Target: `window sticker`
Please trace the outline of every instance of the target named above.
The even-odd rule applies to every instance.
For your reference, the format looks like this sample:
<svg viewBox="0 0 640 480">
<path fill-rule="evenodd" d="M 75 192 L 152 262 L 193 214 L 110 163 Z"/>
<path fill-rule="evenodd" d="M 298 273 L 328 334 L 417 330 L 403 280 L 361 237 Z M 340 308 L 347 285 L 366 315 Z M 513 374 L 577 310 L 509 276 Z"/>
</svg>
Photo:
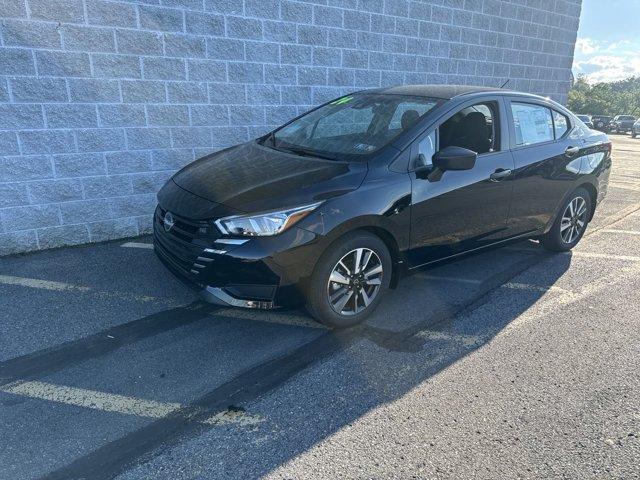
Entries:
<svg viewBox="0 0 640 480">
<path fill-rule="evenodd" d="M 554 139 L 553 126 L 550 110 L 545 107 L 533 105 L 517 104 L 515 103 L 511 105 L 515 124 L 517 141 L 517 145 L 529 145 L 549 141 Z"/>
<path fill-rule="evenodd" d="M 347 96 L 338 99 L 332 102 L 331 101 L 331 105 L 342 105 L 347 103 L 354 98 L 351 96 Z"/>
</svg>

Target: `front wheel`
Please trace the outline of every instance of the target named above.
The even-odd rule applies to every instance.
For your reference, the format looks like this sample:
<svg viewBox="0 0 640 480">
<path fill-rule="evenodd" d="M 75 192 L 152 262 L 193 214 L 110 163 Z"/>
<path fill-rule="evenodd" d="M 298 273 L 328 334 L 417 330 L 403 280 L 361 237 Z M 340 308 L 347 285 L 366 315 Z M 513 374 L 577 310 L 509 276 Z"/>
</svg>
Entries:
<svg viewBox="0 0 640 480">
<path fill-rule="evenodd" d="M 389 286 L 392 272 L 392 260 L 388 249 L 382 240 L 374 235 L 364 231 L 351 233 L 335 241 L 323 254 L 317 264 L 308 285 L 307 295 L 307 308 L 314 318 L 324 324 L 334 327 L 343 328 L 355 325 L 363 321 L 378 305 Z"/>
<path fill-rule="evenodd" d="M 549 232 L 541 237 L 541 245 L 548 250 L 560 252 L 569 251 L 578 244 L 585 232 L 589 221 L 589 216 L 592 208 L 590 195 L 584 188 L 577 188 L 570 196 L 561 209 L 559 214 Z"/>
<path fill-rule="evenodd" d="M 635 139 L 637 136 L 637 134 L 634 130 L 631 135 L 631 137 Z"/>
</svg>

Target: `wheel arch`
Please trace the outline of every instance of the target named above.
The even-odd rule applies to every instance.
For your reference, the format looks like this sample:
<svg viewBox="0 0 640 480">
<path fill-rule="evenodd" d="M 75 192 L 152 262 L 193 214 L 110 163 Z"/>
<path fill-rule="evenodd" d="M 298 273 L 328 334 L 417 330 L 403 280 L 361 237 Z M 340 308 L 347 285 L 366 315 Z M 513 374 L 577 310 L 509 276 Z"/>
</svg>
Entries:
<svg viewBox="0 0 640 480">
<path fill-rule="evenodd" d="M 589 214 L 589 221 L 591 221 L 594 215 L 597 204 L 598 192 L 596 188 L 592 183 L 588 182 L 584 182 L 576 187 L 574 191 L 578 189 L 578 188 L 582 188 L 586 190 L 589 194 L 591 203 L 591 210 Z"/>
<path fill-rule="evenodd" d="M 390 288 L 396 287 L 402 275 L 405 260 L 400 245 L 401 239 L 399 240 L 393 232 L 393 228 L 383 224 L 384 220 L 374 216 L 366 216 L 344 223 L 333 228 L 323 240 L 322 252 L 326 251 L 334 243 L 345 236 L 360 231 L 369 233 L 379 238 L 386 246 L 391 256 L 392 266 L 392 274 Z M 319 256 L 315 263 L 319 260 Z"/>
<path fill-rule="evenodd" d="M 371 233 L 381 239 L 385 244 L 391 255 L 392 265 L 392 274 L 390 288 L 396 288 L 399 281 L 401 266 L 404 262 L 399 250 L 398 244 L 394 236 L 387 230 L 379 226 L 371 226 L 369 227 L 365 227 L 359 228 L 353 231 L 362 230 Z"/>
</svg>

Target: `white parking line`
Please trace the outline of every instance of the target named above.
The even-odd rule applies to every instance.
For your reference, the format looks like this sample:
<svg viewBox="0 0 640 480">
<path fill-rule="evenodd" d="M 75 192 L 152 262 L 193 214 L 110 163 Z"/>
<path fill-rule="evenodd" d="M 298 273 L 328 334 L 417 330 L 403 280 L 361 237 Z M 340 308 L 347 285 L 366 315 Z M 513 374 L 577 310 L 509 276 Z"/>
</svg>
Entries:
<svg viewBox="0 0 640 480">
<path fill-rule="evenodd" d="M 416 274 L 415 276 L 419 278 L 436 281 L 452 282 L 457 283 L 463 283 L 477 285 L 481 284 L 483 280 L 477 279 L 458 277 L 444 276 L 425 274 Z"/>
<path fill-rule="evenodd" d="M 150 418 L 163 418 L 180 409 L 182 405 L 178 403 L 167 403 L 79 388 L 59 385 L 37 381 L 25 381 L 13 383 L 0 387 L 0 391 L 7 393 L 69 405 L 103 411 Z M 216 413 L 202 422 L 211 425 L 237 424 L 242 425 L 253 425 L 264 421 L 262 417 L 251 415 L 239 410 L 227 410 Z"/>
<path fill-rule="evenodd" d="M 452 342 L 460 344 L 466 348 L 471 348 L 480 345 L 486 341 L 487 336 L 471 335 L 461 334 L 452 332 L 429 330 L 422 330 L 416 334 L 417 337 L 429 340 L 444 341 Z"/>
<path fill-rule="evenodd" d="M 604 229 L 599 232 L 608 233 L 626 234 L 633 235 L 640 235 L 640 231 L 630 230 L 609 229 Z"/>
<path fill-rule="evenodd" d="M 328 329 L 330 328 L 316 321 L 309 317 L 301 315 L 277 313 L 266 310 L 254 310 L 232 309 L 220 309 L 209 314 L 214 317 L 216 316 L 255 321 L 265 323 L 269 323 L 320 329 Z"/>
<path fill-rule="evenodd" d="M 66 292 L 74 292 L 90 294 L 100 298 L 118 298 L 118 299 L 143 302 L 159 301 L 169 305 L 178 305 L 173 302 L 151 296 L 134 294 L 122 292 L 99 291 L 86 286 L 77 285 L 61 282 L 38 279 L 4 275 L 0 275 L 0 284 L 9 285 L 13 285 L 44 290 Z"/>
<path fill-rule="evenodd" d="M 579 257 L 592 258 L 600 258 L 605 259 L 626 261 L 633 262 L 640 262 L 640 256 L 619 255 L 613 254 L 596 253 L 592 252 L 586 252 L 573 250 L 569 252 L 563 252 L 562 255 L 570 255 Z"/>
<path fill-rule="evenodd" d="M 152 243 L 146 243 L 132 242 L 128 242 L 123 244 L 119 246 L 126 248 L 130 248 L 149 249 L 153 249 L 154 247 Z"/>
<path fill-rule="evenodd" d="M 568 291 L 562 288 L 551 285 L 551 286 L 529 284 L 516 282 L 508 282 L 501 285 L 497 288 L 505 288 L 521 290 L 526 290 L 539 292 L 554 291 L 565 293 Z M 431 280 L 438 281 L 453 282 L 477 285 L 481 284 L 485 280 L 459 277 L 443 276 L 423 274 L 418 274 L 419 277 Z"/>
<path fill-rule="evenodd" d="M 634 278 L 640 271 L 640 264 L 633 263 L 617 269 L 614 273 L 593 279 L 583 286 L 578 291 L 556 296 L 550 297 L 541 302 L 537 303 L 536 309 L 528 309 L 515 318 L 496 335 L 501 336 L 507 334 L 525 324 L 530 323 L 550 313 L 554 313 L 561 312 L 563 308 L 580 301 L 592 298 L 598 293 L 603 290 L 615 288 L 616 283 L 625 282 L 629 278 Z"/>
<path fill-rule="evenodd" d="M 511 289 L 532 291 L 539 292 L 545 292 L 549 291 L 561 293 L 565 294 L 573 292 L 563 288 L 553 285 L 548 286 L 528 284 L 516 282 L 509 282 L 502 285 L 501 288 L 507 288 Z"/>
<path fill-rule="evenodd" d="M 28 278 L 4 275 L 0 275 L 0 284 L 17 285 L 26 287 L 57 291 L 76 291 L 87 292 L 91 290 L 89 287 L 79 286 L 66 283 L 37 279 Z"/>
<path fill-rule="evenodd" d="M 610 187 L 634 192 L 640 192 L 640 187 L 638 186 L 611 182 Z"/>
</svg>

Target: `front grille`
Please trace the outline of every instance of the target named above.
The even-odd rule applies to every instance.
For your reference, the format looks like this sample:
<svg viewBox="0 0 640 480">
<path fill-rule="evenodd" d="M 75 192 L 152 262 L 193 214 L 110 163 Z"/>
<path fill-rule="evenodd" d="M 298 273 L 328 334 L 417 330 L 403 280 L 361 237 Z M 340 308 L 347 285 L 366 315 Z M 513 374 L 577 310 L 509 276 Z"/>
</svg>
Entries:
<svg viewBox="0 0 640 480">
<path fill-rule="evenodd" d="M 157 249 L 163 258 L 182 273 L 196 281 L 201 263 L 197 258 L 204 256 L 203 250 L 221 235 L 213 224 L 205 221 L 195 221 L 172 213 L 175 225 L 167 232 L 164 227 L 164 218 L 167 212 L 162 207 L 158 206 L 155 211 L 154 222 L 154 242 Z"/>
</svg>

